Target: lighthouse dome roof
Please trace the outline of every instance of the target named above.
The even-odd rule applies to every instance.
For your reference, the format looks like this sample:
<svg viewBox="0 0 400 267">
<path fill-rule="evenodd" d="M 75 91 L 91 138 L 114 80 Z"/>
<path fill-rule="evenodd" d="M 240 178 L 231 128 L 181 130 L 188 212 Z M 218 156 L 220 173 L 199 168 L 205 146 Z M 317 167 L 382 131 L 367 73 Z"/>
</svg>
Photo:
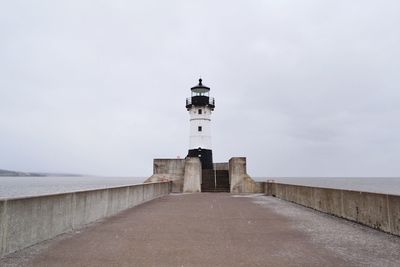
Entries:
<svg viewBox="0 0 400 267">
<path fill-rule="evenodd" d="M 191 88 L 192 91 L 198 93 L 204 93 L 210 91 L 210 88 L 202 84 L 202 80 L 200 77 L 199 82 L 199 84 Z"/>
</svg>

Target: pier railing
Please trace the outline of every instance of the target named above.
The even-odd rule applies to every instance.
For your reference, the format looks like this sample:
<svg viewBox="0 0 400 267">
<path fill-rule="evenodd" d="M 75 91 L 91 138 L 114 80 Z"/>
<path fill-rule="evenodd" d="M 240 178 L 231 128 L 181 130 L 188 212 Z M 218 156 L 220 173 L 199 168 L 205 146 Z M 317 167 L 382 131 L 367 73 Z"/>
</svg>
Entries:
<svg viewBox="0 0 400 267">
<path fill-rule="evenodd" d="M 169 194 L 171 190 L 171 182 L 158 182 L 102 189 L 47 195 L 29 197 L 4 199 L 0 200 L 0 257 L 42 241 L 52 238 L 60 234 L 68 232 L 100 219 L 114 215 L 124 210 L 159 197 Z"/>
<path fill-rule="evenodd" d="M 212 109 L 214 109 L 215 105 L 215 100 L 213 97 L 203 96 L 193 96 L 195 97 L 186 98 L 186 108 L 190 108 L 193 105 L 204 106 L 208 106 Z"/>
<path fill-rule="evenodd" d="M 366 192 L 338 189 L 296 185 L 267 182 L 265 189 L 266 194 L 326 213 L 352 221 L 395 235 L 400 236 L 400 196 L 396 195 Z"/>
</svg>

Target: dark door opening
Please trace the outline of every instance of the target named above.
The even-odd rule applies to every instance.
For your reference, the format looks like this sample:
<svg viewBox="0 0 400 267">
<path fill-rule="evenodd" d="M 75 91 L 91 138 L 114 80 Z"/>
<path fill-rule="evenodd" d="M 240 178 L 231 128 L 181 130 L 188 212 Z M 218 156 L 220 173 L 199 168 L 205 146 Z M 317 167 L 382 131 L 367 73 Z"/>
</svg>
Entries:
<svg viewBox="0 0 400 267">
<path fill-rule="evenodd" d="M 229 171 L 227 170 L 221 170 L 203 169 L 202 172 L 202 178 L 201 191 L 204 192 L 230 192 L 229 175 Z"/>
</svg>

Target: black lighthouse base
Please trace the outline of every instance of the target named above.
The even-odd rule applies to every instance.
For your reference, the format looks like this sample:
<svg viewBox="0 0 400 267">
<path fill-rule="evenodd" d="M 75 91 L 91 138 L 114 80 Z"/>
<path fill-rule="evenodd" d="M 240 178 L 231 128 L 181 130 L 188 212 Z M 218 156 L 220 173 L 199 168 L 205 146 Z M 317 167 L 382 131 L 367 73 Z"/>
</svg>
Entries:
<svg viewBox="0 0 400 267">
<path fill-rule="evenodd" d="M 192 149 L 188 151 L 188 157 L 198 157 L 200 160 L 202 165 L 202 169 L 208 169 L 212 170 L 213 168 L 212 150 L 208 149 L 205 149 L 200 148 L 196 149 Z"/>
</svg>

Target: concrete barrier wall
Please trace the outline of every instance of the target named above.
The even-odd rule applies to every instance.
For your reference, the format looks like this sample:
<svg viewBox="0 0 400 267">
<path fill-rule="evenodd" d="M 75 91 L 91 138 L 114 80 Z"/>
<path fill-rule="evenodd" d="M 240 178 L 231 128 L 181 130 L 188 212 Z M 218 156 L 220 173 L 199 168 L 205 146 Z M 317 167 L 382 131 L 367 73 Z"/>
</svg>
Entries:
<svg viewBox="0 0 400 267">
<path fill-rule="evenodd" d="M 214 165 L 214 170 L 224 170 L 229 171 L 229 164 L 228 162 L 224 162 L 222 163 L 216 163 L 212 164 Z"/>
<path fill-rule="evenodd" d="M 154 182 L 168 181 L 172 181 L 172 192 L 178 193 L 183 192 L 183 188 L 185 171 L 185 167 L 186 159 L 153 159 L 153 175 L 146 180 L 145 183 Z"/>
<path fill-rule="evenodd" d="M 58 235 L 81 227 L 86 224 L 93 222 L 102 218 L 114 215 L 121 211 L 135 206 L 158 197 L 166 195 L 171 191 L 171 184 L 168 182 L 161 182 L 111 188 L 41 196 L 0 200 L 0 257 L 34 244 L 54 237 Z"/>
<path fill-rule="evenodd" d="M 275 183 L 267 182 L 265 190 L 266 194 L 278 197 L 278 198 L 289 201 L 323 212 L 353 221 L 389 233 L 400 236 L 400 196 L 347 190 L 325 188 Z"/>
<path fill-rule="evenodd" d="M 183 191 L 184 193 L 188 193 L 201 192 L 202 174 L 202 167 L 200 159 L 196 157 L 188 157 L 185 159 L 185 163 L 184 180 Z"/>
<path fill-rule="evenodd" d="M 264 182 L 256 182 L 247 174 L 246 165 L 246 157 L 234 157 L 230 159 L 228 164 L 229 168 L 230 192 L 233 193 L 264 193 L 265 191 L 264 186 Z"/>
</svg>

